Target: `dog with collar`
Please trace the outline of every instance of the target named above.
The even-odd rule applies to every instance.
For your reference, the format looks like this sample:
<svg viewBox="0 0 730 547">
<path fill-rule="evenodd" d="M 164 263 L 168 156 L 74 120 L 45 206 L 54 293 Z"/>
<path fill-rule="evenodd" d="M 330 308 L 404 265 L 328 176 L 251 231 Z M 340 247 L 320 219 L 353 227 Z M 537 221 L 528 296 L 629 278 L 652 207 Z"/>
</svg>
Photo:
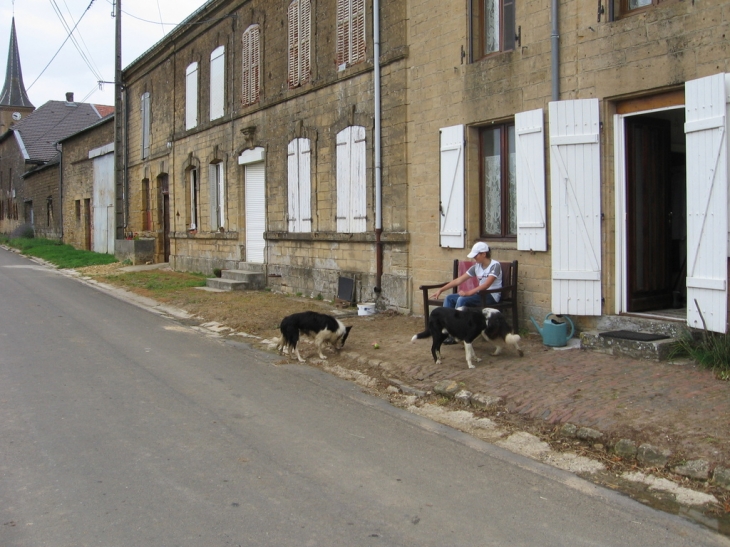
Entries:
<svg viewBox="0 0 730 547">
<path fill-rule="evenodd" d="M 496 348 L 492 355 L 498 355 L 505 345 L 513 345 L 521 357 L 523 353 L 517 344 L 520 340 L 519 335 L 511 334 L 508 323 L 500 311 L 492 308 L 477 309 L 465 307 L 455 308 L 440 307 L 433 310 L 429 317 L 429 328 L 424 331 L 413 336 L 411 342 L 421 339 L 432 337 L 431 353 L 436 364 L 441 364 L 441 345 L 449 335 L 464 342 L 466 358 L 468 368 L 475 368 L 473 361 L 482 361 L 476 355 L 473 348 L 473 341 L 481 335 L 486 340 L 494 344 Z"/>
<path fill-rule="evenodd" d="M 298 351 L 298 343 L 301 335 L 312 337 L 321 359 L 327 359 L 323 352 L 324 345 L 329 344 L 337 351 L 343 347 L 352 327 L 344 325 L 341 321 L 330 315 L 309 311 L 289 315 L 282 320 L 280 325 L 281 337 L 278 341 L 277 346 L 279 353 L 285 352 L 290 356 L 295 353 L 299 362 L 305 362 Z"/>
</svg>

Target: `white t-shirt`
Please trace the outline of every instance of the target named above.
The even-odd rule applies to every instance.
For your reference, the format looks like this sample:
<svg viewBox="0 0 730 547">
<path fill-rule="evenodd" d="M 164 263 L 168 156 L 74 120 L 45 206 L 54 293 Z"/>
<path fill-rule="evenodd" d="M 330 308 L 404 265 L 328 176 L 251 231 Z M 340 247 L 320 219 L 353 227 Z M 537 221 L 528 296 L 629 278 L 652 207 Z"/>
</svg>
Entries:
<svg viewBox="0 0 730 547">
<path fill-rule="evenodd" d="M 492 260 L 485 269 L 481 264 L 477 263 L 470 267 L 466 273 L 471 277 L 476 277 L 480 286 L 485 283 L 489 276 L 493 276 L 495 279 L 489 289 L 495 289 L 502 288 L 502 274 L 501 265 L 497 260 Z M 496 292 L 494 293 L 490 293 L 497 303 L 501 298 L 501 293 Z"/>
</svg>

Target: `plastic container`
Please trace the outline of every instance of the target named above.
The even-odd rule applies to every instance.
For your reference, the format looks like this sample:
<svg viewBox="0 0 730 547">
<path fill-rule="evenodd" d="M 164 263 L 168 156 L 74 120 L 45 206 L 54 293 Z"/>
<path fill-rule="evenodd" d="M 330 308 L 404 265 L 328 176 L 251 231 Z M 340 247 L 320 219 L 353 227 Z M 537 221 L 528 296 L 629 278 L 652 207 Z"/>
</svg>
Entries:
<svg viewBox="0 0 730 547">
<path fill-rule="evenodd" d="M 375 314 L 375 303 L 364 303 L 360 304 L 357 304 L 358 308 L 358 316 L 366 316 Z"/>
</svg>

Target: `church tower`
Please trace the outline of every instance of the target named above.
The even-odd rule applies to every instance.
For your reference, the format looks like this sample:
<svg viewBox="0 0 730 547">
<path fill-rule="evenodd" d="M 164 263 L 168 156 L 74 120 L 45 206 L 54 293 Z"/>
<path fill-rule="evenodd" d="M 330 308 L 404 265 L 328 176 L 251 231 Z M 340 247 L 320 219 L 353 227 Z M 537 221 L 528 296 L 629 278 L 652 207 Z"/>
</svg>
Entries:
<svg viewBox="0 0 730 547">
<path fill-rule="evenodd" d="M 35 110 L 27 95 L 23 81 L 16 35 L 14 16 L 12 22 L 5 81 L 0 97 L 0 134 L 4 133 L 16 122 Z"/>
</svg>

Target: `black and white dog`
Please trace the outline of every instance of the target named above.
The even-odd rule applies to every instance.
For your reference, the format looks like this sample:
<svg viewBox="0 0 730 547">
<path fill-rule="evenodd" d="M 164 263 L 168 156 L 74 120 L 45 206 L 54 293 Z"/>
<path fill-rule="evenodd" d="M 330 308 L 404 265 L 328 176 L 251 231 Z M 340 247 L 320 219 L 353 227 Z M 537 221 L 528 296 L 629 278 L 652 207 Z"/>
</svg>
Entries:
<svg viewBox="0 0 730 547">
<path fill-rule="evenodd" d="M 432 311 L 429 318 L 429 328 L 425 331 L 414 335 L 411 341 L 432 337 L 431 353 L 436 364 L 441 364 L 441 356 L 440 349 L 443 342 L 449 335 L 464 342 L 467 366 L 475 369 L 472 360 L 481 361 L 475 354 L 472 343 L 480 335 L 497 346 L 493 355 L 498 355 L 506 344 L 515 346 L 520 356 L 524 355 L 518 345 L 520 339 L 519 335 L 511 334 L 511 330 L 506 320 L 499 310 L 489 308 L 479 309 L 462 307 L 457 309 L 440 307 Z"/>
<path fill-rule="evenodd" d="M 277 350 L 281 353 L 285 350 L 289 356 L 293 351 L 301 363 L 306 361 L 301 357 L 297 346 L 301 334 L 307 335 L 313 338 L 321 359 L 325 361 L 326 357 L 323 353 L 324 344 L 331 344 L 337 351 L 343 347 L 352 327 L 346 326 L 339 320 L 332 316 L 312 311 L 308 311 L 290 315 L 284 318 L 280 325 L 281 337 L 278 341 Z"/>
</svg>

